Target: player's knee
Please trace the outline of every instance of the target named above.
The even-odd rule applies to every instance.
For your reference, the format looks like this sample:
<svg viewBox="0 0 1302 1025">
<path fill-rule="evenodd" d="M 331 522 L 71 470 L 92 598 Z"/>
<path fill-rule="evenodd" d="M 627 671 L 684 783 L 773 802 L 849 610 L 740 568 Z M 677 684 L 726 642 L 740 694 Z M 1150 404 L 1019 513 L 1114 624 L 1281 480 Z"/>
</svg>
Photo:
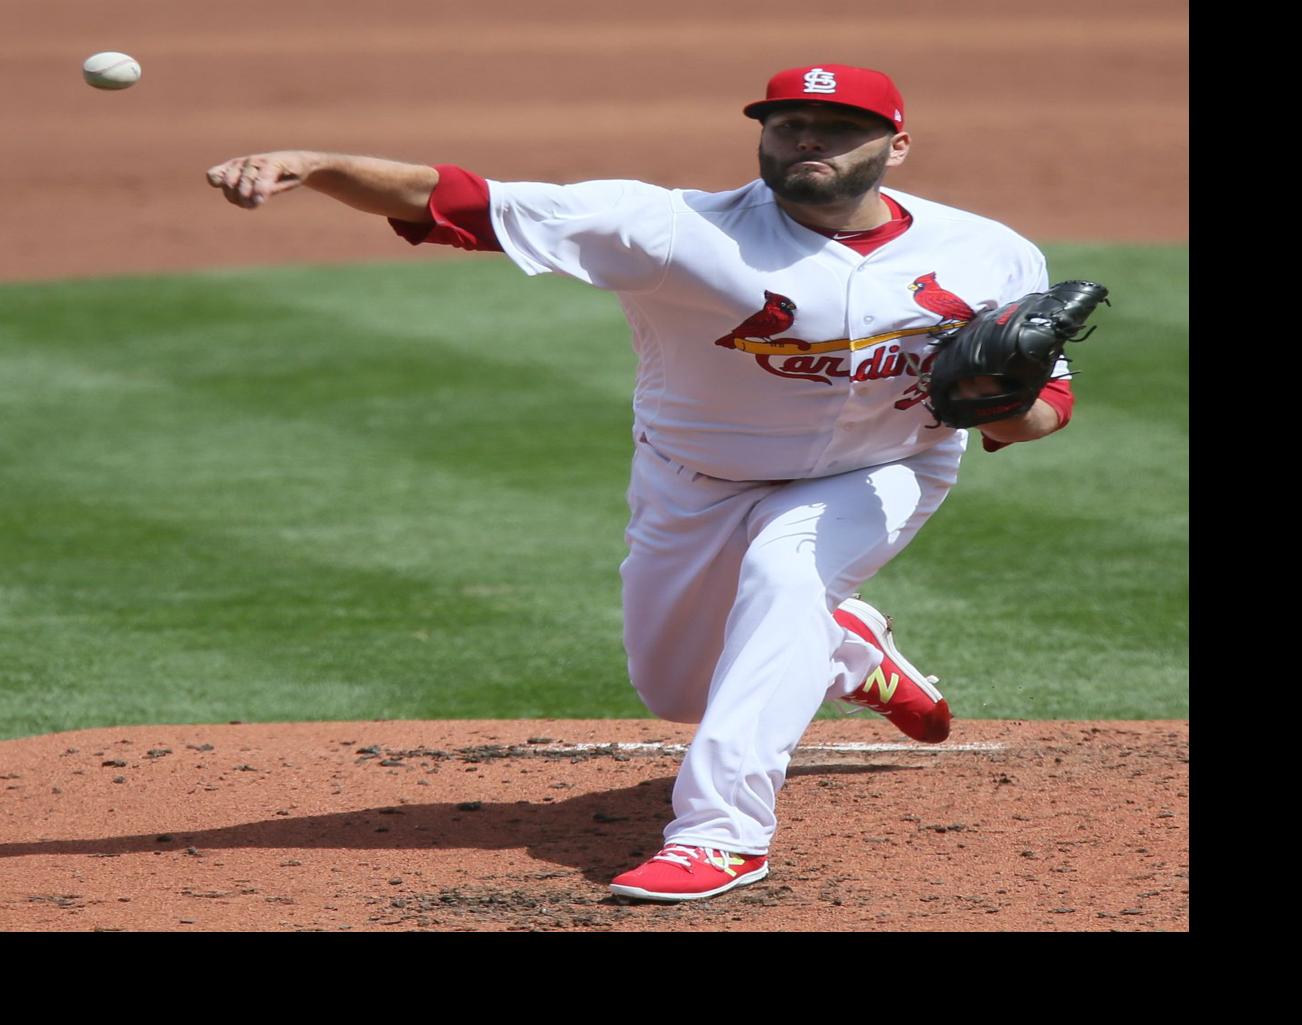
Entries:
<svg viewBox="0 0 1302 1025">
<path fill-rule="evenodd" d="M 696 700 L 679 695 L 650 690 L 646 691 L 638 690 L 637 692 L 644 705 L 658 718 L 668 721 L 695 724 L 700 722 L 705 712 L 704 699 Z"/>
<path fill-rule="evenodd" d="M 684 686 L 683 681 L 668 680 L 661 674 L 637 673 L 630 663 L 630 675 L 634 688 L 645 707 L 658 718 L 670 721 L 686 723 L 699 723 L 704 715 L 708 680 L 703 687 Z"/>
</svg>

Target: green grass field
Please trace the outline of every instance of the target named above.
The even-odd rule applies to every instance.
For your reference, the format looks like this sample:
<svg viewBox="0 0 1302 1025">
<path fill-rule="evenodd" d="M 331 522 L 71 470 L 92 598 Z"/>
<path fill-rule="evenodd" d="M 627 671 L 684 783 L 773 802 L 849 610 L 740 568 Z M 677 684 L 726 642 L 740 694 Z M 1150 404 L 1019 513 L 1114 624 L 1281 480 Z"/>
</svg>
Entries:
<svg viewBox="0 0 1302 1025">
<path fill-rule="evenodd" d="M 634 717 L 646 714 L 627 683 L 620 640 L 619 584 L 633 361 L 616 299 L 565 279 L 527 279 L 499 257 L 456 262 L 250 271 L 0 287 L 0 737 L 126 723 L 476 717 Z M 1053 279 L 1089 276 L 1112 286 L 1114 307 L 1095 315 L 1098 333 L 1076 349 L 1077 418 L 1067 432 L 990 456 L 971 444 L 959 487 L 909 550 L 865 588 L 865 596 L 894 614 L 901 646 L 913 661 L 940 675 L 958 717 L 1164 718 L 1188 716 L 1187 633 L 1187 254 L 1183 247 L 1048 247 Z"/>
</svg>

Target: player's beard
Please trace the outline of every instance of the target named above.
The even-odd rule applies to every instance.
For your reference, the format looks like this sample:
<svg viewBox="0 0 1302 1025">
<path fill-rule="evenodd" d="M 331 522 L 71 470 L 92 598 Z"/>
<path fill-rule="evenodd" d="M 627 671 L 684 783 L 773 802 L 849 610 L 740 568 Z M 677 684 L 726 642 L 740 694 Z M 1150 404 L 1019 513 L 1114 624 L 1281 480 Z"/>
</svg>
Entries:
<svg viewBox="0 0 1302 1025">
<path fill-rule="evenodd" d="M 830 176 L 810 170 L 789 171 L 792 165 L 802 162 L 804 158 L 790 161 L 785 164 L 766 154 L 761 147 L 759 153 L 760 175 L 765 184 L 778 196 L 791 202 L 815 205 L 837 202 L 861 196 L 878 186 L 884 174 L 890 150 L 885 150 L 860 162 L 844 172 L 832 167 L 835 174 Z"/>
</svg>

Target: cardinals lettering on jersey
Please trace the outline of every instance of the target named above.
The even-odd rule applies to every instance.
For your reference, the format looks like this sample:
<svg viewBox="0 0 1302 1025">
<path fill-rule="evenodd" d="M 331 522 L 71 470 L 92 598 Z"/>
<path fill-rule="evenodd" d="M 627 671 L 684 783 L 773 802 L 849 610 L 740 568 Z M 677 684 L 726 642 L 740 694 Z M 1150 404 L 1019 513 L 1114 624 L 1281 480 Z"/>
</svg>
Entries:
<svg viewBox="0 0 1302 1025">
<path fill-rule="evenodd" d="M 922 380 L 909 386 L 893 406 L 899 410 L 909 410 L 926 398 L 925 377 L 936 354 L 906 352 L 898 340 L 911 335 L 933 335 L 970 320 L 975 314 L 971 306 L 958 295 L 940 286 L 935 271 L 916 277 L 907 287 L 918 306 L 942 317 L 939 324 L 918 328 L 899 329 L 863 338 L 843 338 L 814 342 L 792 337 L 773 339 L 775 335 L 792 328 L 796 305 L 789 297 L 765 290 L 765 306 L 724 337 L 714 341 L 717 346 L 754 355 L 758 367 L 775 376 L 832 385 L 836 377 L 857 383 L 908 375 Z M 849 354 L 867 350 L 865 358 L 853 365 Z"/>
</svg>

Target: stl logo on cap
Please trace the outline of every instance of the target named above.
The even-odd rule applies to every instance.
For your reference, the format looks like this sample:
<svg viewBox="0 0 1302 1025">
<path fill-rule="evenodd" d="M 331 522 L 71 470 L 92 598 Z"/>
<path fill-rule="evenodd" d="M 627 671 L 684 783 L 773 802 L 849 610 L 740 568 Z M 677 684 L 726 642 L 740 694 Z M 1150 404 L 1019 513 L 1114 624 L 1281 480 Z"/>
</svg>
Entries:
<svg viewBox="0 0 1302 1025">
<path fill-rule="evenodd" d="M 820 67 L 811 68 L 804 76 L 805 88 L 805 93 L 818 93 L 822 94 L 835 93 L 837 87 L 834 73 L 825 70 Z"/>
<path fill-rule="evenodd" d="M 747 104 L 742 111 L 746 117 L 762 121 L 781 104 L 834 104 L 866 111 L 892 122 L 897 132 L 904 130 L 902 97 L 894 83 L 883 71 L 830 63 L 814 66 L 802 66 L 779 71 L 769 79 L 764 99 Z"/>
</svg>

